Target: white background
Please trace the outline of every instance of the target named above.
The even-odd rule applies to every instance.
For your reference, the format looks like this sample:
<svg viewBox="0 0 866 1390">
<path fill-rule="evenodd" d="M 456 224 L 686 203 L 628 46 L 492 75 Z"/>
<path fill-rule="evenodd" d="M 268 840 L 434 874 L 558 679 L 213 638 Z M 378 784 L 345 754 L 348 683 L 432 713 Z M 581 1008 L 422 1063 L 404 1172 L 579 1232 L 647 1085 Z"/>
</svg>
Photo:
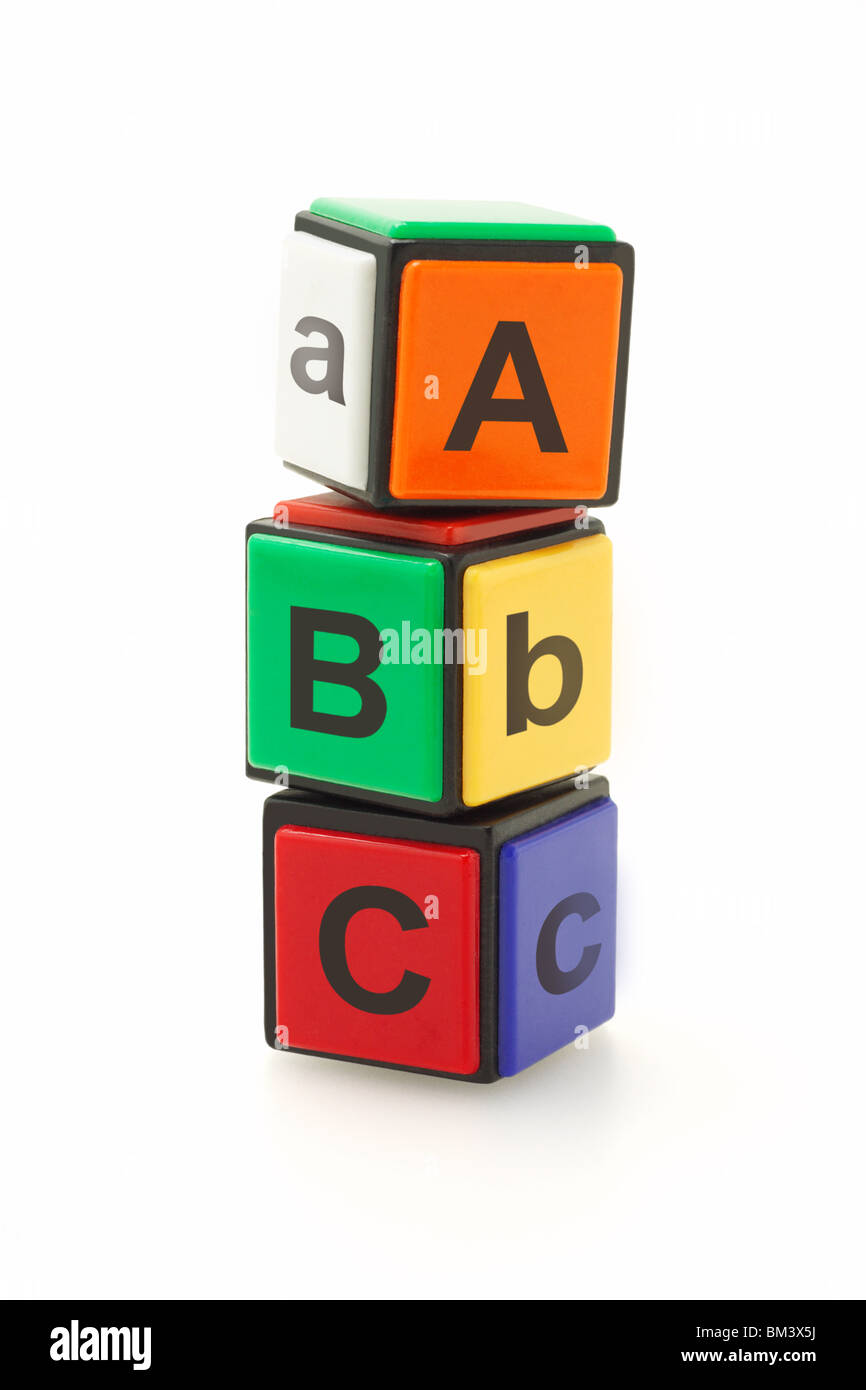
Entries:
<svg viewBox="0 0 866 1390">
<path fill-rule="evenodd" d="M 862 36 L 856 4 L 509 5 L 90 3 L 10 6 L 0 41 L 3 160 L 2 346 L 3 961 L 0 979 L 0 1262 L 9 1295 L 546 1298 L 862 1295 L 864 893 L 863 456 Z M 520 198 L 608 222 L 637 248 L 637 274 L 621 503 L 604 517 L 616 551 L 614 755 L 607 768 L 622 813 L 619 1013 L 590 1043 L 489 1088 L 271 1053 L 261 1037 L 260 810 L 266 787 L 243 779 L 243 526 L 285 496 L 303 494 L 271 452 L 280 243 L 296 211 L 321 194 Z"/>
</svg>

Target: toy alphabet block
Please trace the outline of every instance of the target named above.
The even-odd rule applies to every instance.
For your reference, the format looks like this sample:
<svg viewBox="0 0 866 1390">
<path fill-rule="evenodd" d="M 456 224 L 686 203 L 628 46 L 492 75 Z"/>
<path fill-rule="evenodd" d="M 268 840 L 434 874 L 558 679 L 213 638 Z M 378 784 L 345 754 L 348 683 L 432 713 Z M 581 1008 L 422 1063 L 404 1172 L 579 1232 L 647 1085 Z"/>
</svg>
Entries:
<svg viewBox="0 0 866 1390">
<path fill-rule="evenodd" d="M 564 507 L 477 513 L 380 513 L 333 493 L 279 504 L 273 516 L 247 528 L 248 622 L 247 770 L 250 776 L 442 817 L 572 776 L 605 760 L 610 745 L 611 547 L 600 522 Z"/>
<path fill-rule="evenodd" d="M 612 504 L 618 496 L 633 280 L 633 250 L 604 226 L 522 204 L 320 199 L 298 216 L 284 254 L 278 377 L 277 448 L 284 461 L 298 471 L 377 508 L 396 510 L 433 502 L 439 507 Z"/>
<path fill-rule="evenodd" d="M 267 798 L 264 809 L 264 890 L 265 1032 L 272 1047 L 481 1082 L 517 1073 L 569 1043 L 585 1046 L 585 1034 L 609 1019 L 614 1012 L 617 814 L 604 777 L 589 776 L 583 785 L 442 821 L 382 809 L 373 811 L 306 792 L 285 791 Z"/>
</svg>

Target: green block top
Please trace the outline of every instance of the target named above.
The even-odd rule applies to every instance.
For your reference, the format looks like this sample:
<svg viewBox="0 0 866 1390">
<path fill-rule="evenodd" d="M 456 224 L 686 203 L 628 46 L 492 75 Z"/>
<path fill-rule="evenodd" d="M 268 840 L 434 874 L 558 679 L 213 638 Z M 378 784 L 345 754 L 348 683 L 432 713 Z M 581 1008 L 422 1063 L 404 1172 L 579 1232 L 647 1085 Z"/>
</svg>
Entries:
<svg viewBox="0 0 866 1390">
<path fill-rule="evenodd" d="M 311 213 L 395 239 L 529 240 L 534 241 L 614 241 L 616 236 L 610 227 L 563 213 L 518 202 L 361 198 L 318 198 L 311 203 Z"/>
</svg>

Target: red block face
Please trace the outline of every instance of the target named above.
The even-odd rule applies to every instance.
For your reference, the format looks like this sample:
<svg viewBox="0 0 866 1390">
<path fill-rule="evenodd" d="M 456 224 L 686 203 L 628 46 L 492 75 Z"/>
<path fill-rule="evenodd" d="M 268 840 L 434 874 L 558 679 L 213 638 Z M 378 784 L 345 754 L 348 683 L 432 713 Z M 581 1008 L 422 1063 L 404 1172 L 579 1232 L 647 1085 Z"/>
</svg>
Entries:
<svg viewBox="0 0 866 1390">
<path fill-rule="evenodd" d="M 276 1011 L 278 1045 L 463 1075 L 473 1074 L 479 1067 L 479 855 L 472 850 L 285 825 L 275 836 Z"/>
</svg>

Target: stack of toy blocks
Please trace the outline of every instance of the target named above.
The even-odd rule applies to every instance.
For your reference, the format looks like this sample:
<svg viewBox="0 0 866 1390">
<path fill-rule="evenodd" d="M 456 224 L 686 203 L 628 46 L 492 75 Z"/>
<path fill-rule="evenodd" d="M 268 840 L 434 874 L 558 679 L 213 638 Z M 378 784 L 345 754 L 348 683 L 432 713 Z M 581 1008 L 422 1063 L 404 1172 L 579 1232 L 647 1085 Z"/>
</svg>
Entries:
<svg viewBox="0 0 866 1390">
<path fill-rule="evenodd" d="M 513 1075 L 607 1021 L 615 1010 L 616 812 L 605 778 L 590 771 L 609 754 L 611 691 L 611 544 L 587 507 L 612 504 L 619 489 L 634 254 L 609 228 L 525 205 L 322 199 L 297 217 L 284 259 L 278 390 L 278 449 L 286 465 L 335 490 L 284 503 L 247 529 L 248 774 L 287 788 L 267 798 L 264 811 L 265 1028 L 272 1047 L 480 1082 Z"/>
</svg>

